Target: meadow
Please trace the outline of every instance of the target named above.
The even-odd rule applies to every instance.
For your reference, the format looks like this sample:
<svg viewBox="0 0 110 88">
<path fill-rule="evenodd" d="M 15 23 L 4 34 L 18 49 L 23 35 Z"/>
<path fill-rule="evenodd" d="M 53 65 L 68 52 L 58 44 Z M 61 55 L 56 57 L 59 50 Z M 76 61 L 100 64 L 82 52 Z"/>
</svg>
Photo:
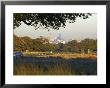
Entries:
<svg viewBox="0 0 110 88">
<path fill-rule="evenodd" d="M 17 75 L 97 75 L 97 59 L 96 54 L 80 54 L 64 53 L 55 53 L 39 52 L 29 52 L 27 53 L 23 53 L 23 56 L 19 57 L 14 57 L 14 73 L 12 74 Z"/>
</svg>

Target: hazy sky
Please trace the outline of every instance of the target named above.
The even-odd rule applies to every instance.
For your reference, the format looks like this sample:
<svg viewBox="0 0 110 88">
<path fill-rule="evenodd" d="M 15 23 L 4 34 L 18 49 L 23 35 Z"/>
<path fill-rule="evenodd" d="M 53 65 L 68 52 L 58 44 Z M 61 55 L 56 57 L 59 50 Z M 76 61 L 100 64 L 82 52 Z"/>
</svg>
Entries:
<svg viewBox="0 0 110 88">
<path fill-rule="evenodd" d="M 25 25 L 27 24 L 22 23 L 18 28 L 14 29 L 14 34 L 20 37 L 27 36 L 31 37 L 32 38 L 38 38 L 40 36 L 51 37 L 49 36 L 54 37 L 55 37 L 59 35 L 60 33 L 61 35 L 61 37 L 65 40 L 67 41 L 72 39 L 77 40 L 81 40 L 86 38 L 90 38 L 95 39 L 97 38 L 97 16 L 98 15 L 94 14 L 87 19 L 77 18 L 75 23 L 66 23 L 66 27 L 64 28 L 62 27 L 58 30 L 54 30 L 52 29 L 49 31 L 45 29 L 40 29 L 42 28 L 35 30 L 35 27 L 29 26 Z"/>
</svg>

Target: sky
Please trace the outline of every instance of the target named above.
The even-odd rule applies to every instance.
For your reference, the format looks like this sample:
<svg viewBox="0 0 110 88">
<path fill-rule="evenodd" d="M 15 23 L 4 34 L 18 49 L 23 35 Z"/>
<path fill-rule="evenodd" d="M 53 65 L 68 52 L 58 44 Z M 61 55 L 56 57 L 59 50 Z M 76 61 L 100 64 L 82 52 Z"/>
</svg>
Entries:
<svg viewBox="0 0 110 88">
<path fill-rule="evenodd" d="M 14 30 L 14 34 L 18 36 L 18 37 L 22 37 L 27 36 L 33 39 L 37 38 L 41 36 L 47 37 L 51 37 L 54 38 L 60 34 L 62 39 L 66 41 L 73 40 L 79 40 L 79 41 L 84 39 L 87 38 L 93 39 L 97 39 L 97 14 L 94 14 L 87 19 L 77 18 L 75 23 L 66 23 L 66 27 L 65 28 L 61 27 L 60 26 L 59 30 L 50 29 L 50 31 L 47 30 L 49 29 L 44 29 L 40 28 L 36 30 L 35 31 L 35 27 L 31 26 L 29 26 L 25 24 L 22 22 L 22 24 L 18 27 L 15 29 Z"/>
</svg>

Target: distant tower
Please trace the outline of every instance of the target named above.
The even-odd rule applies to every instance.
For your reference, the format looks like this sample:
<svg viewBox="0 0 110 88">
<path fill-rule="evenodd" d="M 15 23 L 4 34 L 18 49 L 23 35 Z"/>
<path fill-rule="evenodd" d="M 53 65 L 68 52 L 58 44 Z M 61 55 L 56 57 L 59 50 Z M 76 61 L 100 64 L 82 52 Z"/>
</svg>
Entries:
<svg viewBox="0 0 110 88">
<path fill-rule="evenodd" d="M 59 34 L 58 37 L 55 38 L 53 42 L 56 43 L 60 43 L 61 41 L 61 34 Z"/>
<path fill-rule="evenodd" d="M 61 40 L 61 34 L 59 34 L 57 38 L 59 40 Z"/>
</svg>

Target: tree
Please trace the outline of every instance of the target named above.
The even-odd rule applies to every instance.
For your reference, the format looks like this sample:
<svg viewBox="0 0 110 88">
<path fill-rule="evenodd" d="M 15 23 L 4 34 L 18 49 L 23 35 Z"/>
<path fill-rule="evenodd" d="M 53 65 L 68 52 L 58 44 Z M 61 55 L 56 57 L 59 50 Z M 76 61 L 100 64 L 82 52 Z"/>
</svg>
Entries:
<svg viewBox="0 0 110 88">
<path fill-rule="evenodd" d="M 26 41 L 21 38 L 23 37 L 17 37 L 15 34 L 13 38 L 14 38 L 14 51 L 23 51 L 27 49 L 27 43 L 25 42 Z"/>
<path fill-rule="evenodd" d="M 85 39 L 81 41 L 81 48 L 83 49 L 87 49 L 85 50 L 90 49 L 92 50 L 97 49 L 97 40 L 91 39 Z"/>
<path fill-rule="evenodd" d="M 36 39 L 32 39 L 28 37 L 19 37 L 15 35 L 14 36 L 14 51 L 27 51 L 25 50 L 34 51 L 48 52 L 52 51 L 53 52 L 68 52 L 75 53 L 79 53 L 83 50 L 88 50 L 89 48 L 92 52 L 97 49 L 97 40 L 91 39 L 85 39 L 79 42 L 76 41 L 78 40 L 72 40 L 68 42 L 65 44 L 61 43 L 55 44 L 49 43 L 49 40 L 43 37 L 37 38 Z"/>
<path fill-rule="evenodd" d="M 13 18 L 14 22 L 13 24 L 14 30 L 17 26 L 18 28 L 21 24 L 23 22 L 28 25 L 34 26 L 36 30 L 37 29 L 40 27 L 46 28 L 47 29 L 51 28 L 53 29 L 57 29 L 58 31 L 59 27 L 64 27 L 66 26 L 66 22 L 73 23 L 75 22 L 77 17 L 83 17 L 81 18 L 85 19 L 92 15 L 91 13 L 14 13 L 13 17 L 15 18 Z"/>
<path fill-rule="evenodd" d="M 67 51 L 74 52 L 78 52 L 77 44 L 78 44 L 77 40 L 74 40 L 70 41 L 66 44 L 70 47 L 68 47 L 69 50 Z"/>
</svg>

